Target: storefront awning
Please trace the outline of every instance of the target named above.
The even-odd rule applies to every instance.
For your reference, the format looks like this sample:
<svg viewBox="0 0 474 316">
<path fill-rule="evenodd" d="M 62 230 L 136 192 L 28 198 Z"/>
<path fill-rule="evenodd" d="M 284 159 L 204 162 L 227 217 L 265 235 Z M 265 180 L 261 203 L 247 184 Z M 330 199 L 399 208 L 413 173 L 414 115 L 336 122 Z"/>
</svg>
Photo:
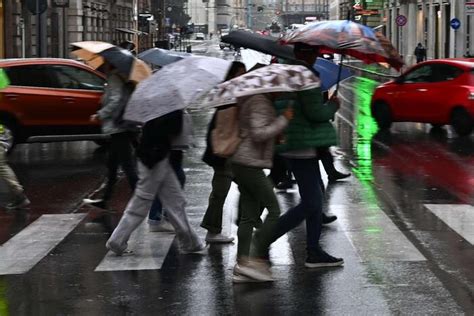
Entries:
<svg viewBox="0 0 474 316">
<path fill-rule="evenodd" d="M 119 32 L 127 33 L 128 34 L 137 35 L 141 36 L 142 35 L 148 35 L 148 33 L 137 30 L 132 29 L 120 28 L 118 28 L 114 29 Z"/>
</svg>

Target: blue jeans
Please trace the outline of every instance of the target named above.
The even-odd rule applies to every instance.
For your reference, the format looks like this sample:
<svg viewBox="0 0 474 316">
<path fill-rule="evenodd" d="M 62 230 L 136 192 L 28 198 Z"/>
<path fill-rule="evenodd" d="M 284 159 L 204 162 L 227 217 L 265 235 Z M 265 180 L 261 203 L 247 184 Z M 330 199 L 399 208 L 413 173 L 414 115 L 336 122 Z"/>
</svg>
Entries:
<svg viewBox="0 0 474 316">
<path fill-rule="evenodd" d="M 309 159 L 288 159 L 289 164 L 298 185 L 301 198 L 300 203 L 286 212 L 279 218 L 276 235 L 276 240 L 292 229 L 296 227 L 304 220 L 306 220 L 307 240 L 307 248 L 308 252 L 320 252 L 319 242 L 322 226 L 322 206 L 323 200 L 322 183 L 318 160 L 316 157 Z"/>
<path fill-rule="evenodd" d="M 181 150 L 172 150 L 170 153 L 169 160 L 170 164 L 176 175 L 182 187 L 184 187 L 185 182 L 186 178 L 184 171 L 182 167 L 183 153 Z M 160 200 L 157 196 L 154 200 L 149 212 L 149 219 L 151 220 L 160 221 L 163 214 L 163 208 Z"/>
</svg>

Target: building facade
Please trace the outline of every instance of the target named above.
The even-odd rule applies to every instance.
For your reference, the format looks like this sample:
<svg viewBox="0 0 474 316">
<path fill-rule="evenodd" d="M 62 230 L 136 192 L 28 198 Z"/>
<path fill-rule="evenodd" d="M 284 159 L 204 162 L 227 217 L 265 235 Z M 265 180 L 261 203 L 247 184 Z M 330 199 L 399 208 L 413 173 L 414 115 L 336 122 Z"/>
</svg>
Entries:
<svg viewBox="0 0 474 316">
<path fill-rule="evenodd" d="M 138 34 L 143 34 L 136 30 L 137 10 L 137 3 L 130 0 L 55 0 L 44 2 L 46 4 L 44 12 L 38 15 L 32 13 L 27 5 L 27 1 L 15 0 L 1 0 L 3 12 L 0 10 L 2 34 L 0 38 L 0 53 L 5 58 L 32 57 L 69 57 L 70 43 L 85 40 L 98 40 L 118 44 L 125 40 L 129 40 L 138 43 Z"/>
<path fill-rule="evenodd" d="M 427 49 L 427 59 L 461 57 L 466 54 L 474 54 L 474 10 L 471 12 L 466 0 L 402 0 L 392 1 L 386 1 L 384 8 L 385 33 L 404 58 L 407 64 L 412 64 L 415 62 L 414 51 L 417 43 L 422 43 Z M 457 18 L 460 22 L 460 26 L 457 30 L 450 25 Z"/>
<path fill-rule="evenodd" d="M 303 24 L 306 22 L 325 20 L 329 20 L 329 10 L 330 0 L 285 0 L 282 4 L 282 8 L 280 18 L 280 22 L 285 26 L 289 26 L 292 24 Z"/>
</svg>

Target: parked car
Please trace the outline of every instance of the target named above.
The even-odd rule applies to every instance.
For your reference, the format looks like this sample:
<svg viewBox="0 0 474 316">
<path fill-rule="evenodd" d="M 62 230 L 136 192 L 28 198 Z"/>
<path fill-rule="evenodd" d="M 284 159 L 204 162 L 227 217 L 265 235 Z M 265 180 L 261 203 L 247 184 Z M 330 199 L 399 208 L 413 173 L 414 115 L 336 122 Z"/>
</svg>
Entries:
<svg viewBox="0 0 474 316">
<path fill-rule="evenodd" d="M 467 135 L 472 132 L 474 123 L 474 63 L 472 59 L 438 59 L 420 63 L 412 67 L 399 77 L 376 88 L 372 98 L 372 115 L 381 129 L 387 129 L 391 127 L 392 122 L 416 122 L 429 123 L 435 126 L 451 125 L 458 135 Z"/>
<path fill-rule="evenodd" d="M 205 40 L 205 37 L 204 33 L 199 32 L 195 34 L 195 39 L 198 40 Z"/>
<path fill-rule="evenodd" d="M 0 68 L 4 69 L 10 80 L 10 86 L 0 91 L 0 122 L 5 128 L 5 139 L 10 145 L 12 149 L 16 143 L 74 140 L 95 140 L 102 143 L 105 138 L 101 133 L 100 123 L 90 122 L 89 117 L 98 110 L 105 83 L 105 75 L 79 62 L 68 59 L 38 58 L 30 59 L 7 59 L 0 61 Z"/>
</svg>

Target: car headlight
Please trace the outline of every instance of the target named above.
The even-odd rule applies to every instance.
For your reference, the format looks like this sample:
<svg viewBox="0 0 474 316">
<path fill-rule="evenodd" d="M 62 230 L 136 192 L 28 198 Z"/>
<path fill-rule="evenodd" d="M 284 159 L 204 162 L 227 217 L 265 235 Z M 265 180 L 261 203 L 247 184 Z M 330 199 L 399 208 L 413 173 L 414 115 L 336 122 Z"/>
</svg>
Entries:
<svg viewBox="0 0 474 316">
<path fill-rule="evenodd" d="M 474 100 L 474 92 L 470 92 L 468 96 L 468 100 Z"/>
</svg>

